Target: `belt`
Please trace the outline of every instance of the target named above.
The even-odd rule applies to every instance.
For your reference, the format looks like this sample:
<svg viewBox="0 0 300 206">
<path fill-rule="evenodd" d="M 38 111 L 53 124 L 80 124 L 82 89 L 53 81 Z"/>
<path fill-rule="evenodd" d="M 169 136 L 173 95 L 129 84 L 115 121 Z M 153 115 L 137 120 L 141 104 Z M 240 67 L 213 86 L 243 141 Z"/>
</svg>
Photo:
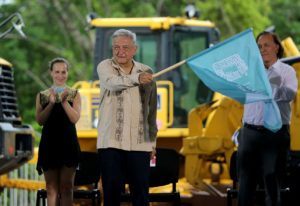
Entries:
<svg viewBox="0 0 300 206">
<path fill-rule="evenodd" d="M 251 129 L 253 129 L 259 131 L 271 131 L 269 130 L 263 126 L 261 125 L 254 125 L 246 123 L 244 123 L 244 127 Z M 282 125 L 282 128 L 280 129 L 288 129 L 289 131 L 289 125 Z"/>
<path fill-rule="evenodd" d="M 263 126 L 259 125 L 255 125 L 244 123 L 244 127 L 251 129 L 253 129 L 259 131 L 264 131 L 269 130 L 267 129 Z"/>
</svg>

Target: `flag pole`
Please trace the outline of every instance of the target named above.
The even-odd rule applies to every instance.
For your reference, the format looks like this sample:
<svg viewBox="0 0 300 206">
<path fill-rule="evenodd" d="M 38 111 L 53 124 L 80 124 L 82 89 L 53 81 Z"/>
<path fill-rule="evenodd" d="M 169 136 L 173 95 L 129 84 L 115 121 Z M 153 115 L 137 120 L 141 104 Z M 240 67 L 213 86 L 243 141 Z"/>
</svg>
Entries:
<svg viewBox="0 0 300 206">
<path fill-rule="evenodd" d="M 154 74 L 153 73 L 153 78 L 155 78 L 165 73 L 177 68 L 186 63 L 186 60 L 183 60 L 165 69 Z"/>
</svg>

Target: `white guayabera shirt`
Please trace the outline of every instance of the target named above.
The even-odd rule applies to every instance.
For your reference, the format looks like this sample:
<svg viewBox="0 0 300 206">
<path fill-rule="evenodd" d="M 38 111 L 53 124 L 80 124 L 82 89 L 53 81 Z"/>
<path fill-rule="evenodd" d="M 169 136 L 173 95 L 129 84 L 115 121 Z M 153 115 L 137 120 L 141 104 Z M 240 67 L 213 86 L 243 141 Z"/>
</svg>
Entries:
<svg viewBox="0 0 300 206">
<path fill-rule="evenodd" d="M 135 61 L 130 75 L 126 74 L 120 66 L 112 59 L 108 59 L 101 62 L 98 66 L 97 70 L 100 82 L 100 98 L 98 130 L 97 148 L 115 148 L 130 151 L 152 151 L 152 147 L 155 147 L 157 130 L 156 122 L 157 96 L 156 86 L 155 82 L 145 85 L 139 85 L 139 74 L 143 72 L 148 72 L 153 73 L 150 67 Z"/>
</svg>

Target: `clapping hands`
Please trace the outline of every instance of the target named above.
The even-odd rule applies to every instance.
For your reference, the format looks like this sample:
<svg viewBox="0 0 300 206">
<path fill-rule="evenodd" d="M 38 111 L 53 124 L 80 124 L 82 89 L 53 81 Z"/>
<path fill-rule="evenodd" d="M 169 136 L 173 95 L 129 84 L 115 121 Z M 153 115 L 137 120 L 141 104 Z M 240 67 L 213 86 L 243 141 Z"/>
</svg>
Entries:
<svg viewBox="0 0 300 206">
<path fill-rule="evenodd" d="M 51 88 L 50 93 L 49 100 L 51 104 L 55 104 L 56 100 L 56 95 L 53 88 Z"/>
<path fill-rule="evenodd" d="M 69 92 L 67 88 L 62 94 L 61 99 L 62 97 L 62 103 L 64 103 L 67 99 Z"/>
<path fill-rule="evenodd" d="M 55 93 L 53 88 L 51 88 L 50 93 L 49 100 L 51 104 L 54 104 L 56 102 L 57 98 L 56 93 Z M 66 101 L 69 94 L 69 92 L 67 88 L 62 94 L 61 97 L 61 102 L 64 103 Z"/>
</svg>

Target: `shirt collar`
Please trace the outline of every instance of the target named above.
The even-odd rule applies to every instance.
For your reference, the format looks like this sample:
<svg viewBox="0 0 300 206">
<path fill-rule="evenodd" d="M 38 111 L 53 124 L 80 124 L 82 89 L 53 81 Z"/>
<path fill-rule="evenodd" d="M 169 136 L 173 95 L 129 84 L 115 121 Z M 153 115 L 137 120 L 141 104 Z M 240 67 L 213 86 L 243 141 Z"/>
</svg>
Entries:
<svg viewBox="0 0 300 206">
<path fill-rule="evenodd" d="M 271 71 L 276 70 L 280 68 L 280 65 L 281 63 L 279 59 L 277 59 L 277 60 L 273 65 L 268 68 L 270 69 L 265 69 Z"/>
<path fill-rule="evenodd" d="M 124 71 L 116 61 L 113 57 L 112 59 L 112 66 L 116 69 L 123 72 L 124 74 Z M 133 67 L 131 73 L 137 73 L 137 67 L 136 60 L 135 62 L 133 58 L 132 60 L 133 64 Z"/>
</svg>

